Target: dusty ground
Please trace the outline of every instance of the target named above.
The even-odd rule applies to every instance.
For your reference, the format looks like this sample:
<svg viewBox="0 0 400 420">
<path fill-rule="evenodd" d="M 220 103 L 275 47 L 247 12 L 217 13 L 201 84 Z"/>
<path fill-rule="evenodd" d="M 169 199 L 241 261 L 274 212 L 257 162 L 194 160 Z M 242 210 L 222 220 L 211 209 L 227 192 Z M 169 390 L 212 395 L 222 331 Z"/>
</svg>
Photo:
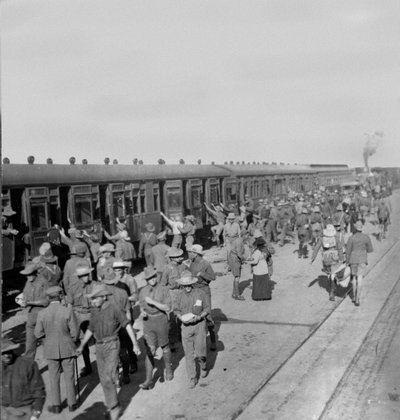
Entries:
<svg viewBox="0 0 400 420">
<path fill-rule="evenodd" d="M 309 260 L 299 259 L 295 253 L 296 245 L 288 244 L 282 248 L 278 247 L 274 258 L 274 277 L 275 287 L 272 301 L 256 302 L 251 300 L 251 287 L 249 267 L 245 267 L 241 285 L 246 300 L 242 302 L 231 300 L 232 277 L 225 273 L 225 264 L 220 261 L 223 256 L 219 250 L 213 249 L 207 252 L 206 258 L 213 262 L 214 269 L 219 275 L 212 285 L 213 315 L 218 331 L 218 347 L 216 352 L 210 352 L 208 359 L 209 375 L 193 390 L 188 391 L 182 349 L 178 348 L 174 356 L 175 379 L 170 383 L 163 382 L 161 361 L 157 366 L 155 387 L 149 391 L 140 390 L 138 386 L 144 379 L 143 354 L 139 361 L 139 371 L 131 377 L 131 383 L 122 387 L 119 395 L 124 412 L 122 419 L 226 419 L 234 417 L 245 408 L 269 377 L 279 370 L 282 364 L 293 355 L 300 346 L 338 304 L 340 297 L 334 303 L 329 301 L 326 277 L 322 272 L 319 257 L 311 266 Z M 99 419 L 104 411 L 103 396 L 96 372 L 89 378 L 80 379 L 82 405 L 77 412 L 70 414 L 66 409 L 58 416 L 43 412 L 42 419 Z M 370 259 L 370 267 L 374 266 L 383 254 L 398 241 L 400 196 L 397 192 L 392 198 L 396 215 L 388 238 L 380 244 L 373 234 L 378 228 L 369 223 L 365 229 L 372 235 L 375 250 Z M 3 333 L 24 342 L 23 325 L 24 316 L 20 310 L 7 316 L 3 324 Z M 37 359 L 47 382 L 47 369 L 39 347 Z M 359 345 L 348 343 L 347 347 L 353 355 L 358 351 Z M 362 302 L 358 315 L 361 321 L 367 308 Z M 256 419 L 273 418 L 259 412 L 251 418 Z M 282 384 L 282 388 L 289 390 L 294 385 L 290 383 Z M 135 325 L 141 337 L 141 323 L 136 321 Z M 95 360 L 94 347 L 91 347 L 92 360 Z M 339 290 L 338 295 L 344 296 L 345 290 Z"/>
</svg>

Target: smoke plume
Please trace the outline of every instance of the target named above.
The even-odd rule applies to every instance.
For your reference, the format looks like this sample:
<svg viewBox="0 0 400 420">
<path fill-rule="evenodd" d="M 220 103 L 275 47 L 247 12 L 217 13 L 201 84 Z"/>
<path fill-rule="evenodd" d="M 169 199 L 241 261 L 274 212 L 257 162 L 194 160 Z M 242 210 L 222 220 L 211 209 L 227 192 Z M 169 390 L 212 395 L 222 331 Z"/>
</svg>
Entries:
<svg viewBox="0 0 400 420">
<path fill-rule="evenodd" d="M 367 133 L 365 134 L 366 138 L 366 142 L 363 151 L 363 156 L 366 170 L 367 168 L 367 171 L 369 167 L 368 164 L 369 157 L 373 155 L 376 151 L 379 145 L 382 140 L 384 135 L 383 132 L 377 131 L 373 132 L 375 133 Z"/>
</svg>

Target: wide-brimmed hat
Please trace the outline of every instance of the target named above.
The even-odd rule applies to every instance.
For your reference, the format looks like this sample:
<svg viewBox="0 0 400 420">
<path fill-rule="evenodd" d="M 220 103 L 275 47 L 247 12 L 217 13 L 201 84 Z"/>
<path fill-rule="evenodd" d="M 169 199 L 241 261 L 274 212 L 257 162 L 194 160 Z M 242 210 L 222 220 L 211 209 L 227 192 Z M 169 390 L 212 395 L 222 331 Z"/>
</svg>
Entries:
<svg viewBox="0 0 400 420">
<path fill-rule="evenodd" d="M 97 298 L 95 297 L 107 296 L 112 295 L 112 292 L 109 290 L 107 288 L 104 284 L 97 284 L 99 285 L 95 285 L 91 293 L 87 294 L 86 297 L 90 299 Z"/>
<path fill-rule="evenodd" d="M 40 246 L 39 251 L 39 253 L 42 261 L 45 263 L 53 263 L 57 261 L 58 259 L 52 252 L 50 243 L 46 242 L 45 242 Z"/>
<path fill-rule="evenodd" d="M 357 221 L 354 225 L 354 228 L 358 231 L 362 231 L 363 227 L 363 225 L 361 221 Z"/>
<path fill-rule="evenodd" d="M 77 277 L 80 277 L 89 275 L 94 269 L 87 266 L 78 266 L 75 273 Z"/>
<path fill-rule="evenodd" d="M 156 276 L 157 274 L 157 270 L 156 268 L 152 266 L 147 266 L 149 267 L 145 267 L 143 272 L 145 280 L 148 280 Z"/>
<path fill-rule="evenodd" d="M 70 254 L 74 255 L 77 254 L 85 254 L 87 250 L 87 247 L 85 243 L 81 242 L 82 243 L 77 243 L 71 247 L 70 252 Z"/>
<path fill-rule="evenodd" d="M 7 217 L 15 215 L 17 213 L 13 210 L 12 210 L 11 206 L 6 206 L 6 207 L 2 209 L 2 215 Z"/>
<path fill-rule="evenodd" d="M 342 204 L 339 204 L 336 208 L 337 211 L 343 211 L 343 207 Z"/>
<path fill-rule="evenodd" d="M 266 242 L 263 237 L 259 237 L 255 239 L 254 244 L 256 247 L 263 246 L 267 243 Z"/>
<path fill-rule="evenodd" d="M 1 351 L 2 355 L 4 353 L 10 352 L 18 348 L 19 348 L 20 345 L 13 342 L 12 340 L 3 338 L 1 340 Z"/>
<path fill-rule="evenodd" d="M 319 206 L 315 206 L 313 209 L 313 212 L 320 212 L 320 210 Z"/>
<path fill-rule="evenodd" d="M 21 272 L 20 270 L 20 274 L 26 275 L 30 275 L 34 273 L 44 266 L 39 265 L 41 264 L 40 263 L 35 261 L 36 262 L 31 261 L 26 264 L 24 269 Z"/>
<path fill-rule="evenodd" d="M 323 236 L 330 237 L 334 237 L 336 234 L 337 233 L 335 228 L 332 224 L 328 224 L 324 230 L 323 231 Z"/>
<path fill-rule="evenodd" d="M 187 271 L 183 272 L 180 279 L 177 279 L 177 283 L 181 285 L 182 286 L 187 286 L 195 284 L 198 280 L 197 277 L 193 277 L 192 273 L 190 271 Z"/>
<path fill-rule="evenodd" d="M 109 243 L 108 243 L 106 244 L 105 244 L 99 248 L 99 253 L 110 252 L 115 252 L 115 248 L 113 244 Z"/>
<path fill-rule="evenodd" d="M 203 247 L 201 245 L 195 244 L 196 245 L 192 245 L 192 247 L 187 251 L 192 252 L 193 252 L 199 255 L 204 255 Z"/>
<path fill-rule="evenodd" d="M 236 219 L 236 215 L 233 213 L 229 213 L 227 217 L 227 219 L 232 220 Z"/>
<path fill-rule="evenodd" d="M 125 230 L 121 230 L 119 234 L 120 238 L 126 241 L 130 241 L 132 239 L 129 236 L 127 231 Z"/>
<path fill-rule="evenodd" d="M 302 208 L 302 213 L 304 214 L 308 214 L 309 212 L 307 208 L 305 207 Z"/>
<path fill-rule="evenodd" d="M 167 232 L 163 231 L 159 233 L 156 237 L 158 241 L 161 241 L 166 240 L 166 233 Z"/>
<path fill-rule="evenodd" d="M 54 297 L 58 296 L 63 293 L 63 291 L 61 287 L 57 286 L 50 286 L 45 292 L 46 295 L 50 297 Z"/>
<path fill-rule="evenodd" d="M 288 204 L 286 202 L 282 200 L 283 201 L 279 201 L 277 205 L 278 205 L 278 207 L 284 206 Z"/>
<path fill-rule="evenodd" d="M 146 230 L 150 232 L 154 232 L 155 231 L 155 227 L 153 223 L 149 222 L 145 224 L 145 226 Z"/>
<path fill-rule="evenodd" d="M 112 268 L 115 269 L 125 268 L 126 267 L 125 262 L 120 259 L 118 259 L 114 261 L 112 265 Z"/>
<path fill-rule="evenodd" d="M 361 196 L 365 198 L 366 196 L 367 198 L 367 192 L 363 190 L 362 192 L 361 190 Z"/>
<path fill-rule="evenodd" d="M 168 251 L 166 255 L 170 258 L 183 258 L 183 253 L 184 253 L 182 249 L 174 247 L 171 247 Z"/>
</svg>

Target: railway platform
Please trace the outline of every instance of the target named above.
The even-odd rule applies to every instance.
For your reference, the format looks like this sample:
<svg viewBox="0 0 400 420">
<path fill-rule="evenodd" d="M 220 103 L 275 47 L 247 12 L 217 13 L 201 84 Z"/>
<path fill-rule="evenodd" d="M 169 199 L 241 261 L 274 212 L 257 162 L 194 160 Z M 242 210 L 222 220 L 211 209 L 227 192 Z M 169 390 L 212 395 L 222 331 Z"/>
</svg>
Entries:
<svg viewBox="0 0 400 420">
<path fill-rule="evenodd" d="M 251 301 L 251 270 L 246 266 L 240 282 L 245 301 L 232 300 L 232 277 L 226 270 L 222 250 L 215 248 L 207 251 L 206 258 L 212 262 L 217 278 L 211 285 L 213 314 L 218 336 L 217 352 L 209 352 L 208 362 L 209 374 L 192 390 L 188 389 L 181 345 L 173 354 L 174 380 L 170 382 L 163 381 L 162 362 L 156 364 L 154 389 L 146 391 L 138 387 L 144 379 L 144 355 L 139 356 L 139 371 L 131 376 L 131 383 L 122 386 L 119 395 L 123 412 L 121 419 L 163 420 L 184 419 L 190 420 L 211 419 L 337 419 L 398 419 L 400 414 L 396 409 L 396 377 L 396 344 L 400 340 L 398 297 L 400 293 L 399 275 L 400 271 L 400 194 L 397 190 L 391 198 L 393 207 L 392 223 L 387 238 L 381 242 L 375 237 L 379 227 L 368 222 L 364 231 L 371 235 L 375 252 L 369 256 L 369 271 L 364 282 L 364 290 L 360 307 L 355 307 L 344 290 L 338 288 L 335 302 L 329 301 L 329 286 L 319 256 L 311 266 L 309 259 L 299 259 L 295 251 L 298 244 L 287 244 L 283 248 L 277 247 L 274 257 L 274 288 L 272 301 Z M 76 412 L 70 414 L 66 408 L 60 415 L 49 414 L 45 409 L 40 419 L 97 419 L 101 419 L 105 410 L 103 395 L 96 371 L 94 347 L 90 349 L 95 373 L 79 380 L 82 404 Z M 3 333 L 23 343 L 24 317 L 22 310 L 3 315 Z M 48 384 L 47 368 L 39 346 L 36 359 Z M 135 323 L 142 350 L 140 318 Z"/>
</svg>

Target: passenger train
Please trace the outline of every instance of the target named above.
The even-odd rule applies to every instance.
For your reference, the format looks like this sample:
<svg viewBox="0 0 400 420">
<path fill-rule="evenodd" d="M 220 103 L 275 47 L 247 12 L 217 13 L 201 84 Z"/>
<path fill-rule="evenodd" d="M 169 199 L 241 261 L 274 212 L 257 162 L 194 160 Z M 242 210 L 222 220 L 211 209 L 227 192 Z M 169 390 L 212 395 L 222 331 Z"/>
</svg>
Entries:
<svg viewBox="0 0 400 420">
<path fill-rule="evenodd" d="M 207 228 L 211 222 L 203 204 L 241 204 L 246 193 L 254 199 L 284 195 L 290 191 L 301 192 L 337 186 L 354 181 L 354 172 L 346 165 L 300 165 L 255 163 L 251 164 L 187 164 L 169 165 L 165 164 L 151 165 L 136 164 L 130 165 L 112 164 L 75 164 L 72 158 L 69 165 L 57 164 L 2 164 L 2 208 L 11 207 L 16 213 L 12 218 L 13 227 L 20 231 L 17 237 L 3 235 L 3 272 L 23 264 L 23 257 L 20 251 L 22 235 L 24 244 L 28 244 L 30 256 L 35 256 L 50 227 L 56 224 L 67 230 L 72 223 L 77 229 L 90 229 L 98 222 L 113 234 L 116 230 L 116 218 L 126 222 L 132 243 L 137 243 L 146 223 L 151 221 L 159 231 L 164 228 L 160 210 L 169 216 L 192 214 L 196 219 L 198 229 Z"/>
</svg>

